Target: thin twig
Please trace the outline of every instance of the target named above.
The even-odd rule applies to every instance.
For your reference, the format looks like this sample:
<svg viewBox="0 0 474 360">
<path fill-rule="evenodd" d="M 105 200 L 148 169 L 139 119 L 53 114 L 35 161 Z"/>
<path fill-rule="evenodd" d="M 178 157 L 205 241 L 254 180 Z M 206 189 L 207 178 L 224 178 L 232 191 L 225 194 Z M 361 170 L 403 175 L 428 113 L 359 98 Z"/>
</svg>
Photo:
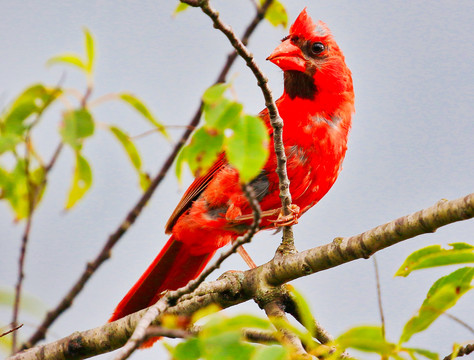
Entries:
<svg viewBox="0 0 474 360">
<path fill-rule="evenodd" d="M 0 338 L 9 334 L 13 332 L 14 332 L 22 327 L 23 327 L 24 324 L 20 324 L 16 326 L 5 332 L 1 334 L 0 333 Z"/>
<path fill-rule="evenodd" d="M 242 189 L 249 202 L 254 217 L 253 222 L 249 229 L 246 233 L 235 240 L 230 248 L 226 252 L 222 253 L 214 263 L 204 271 L 194 280 L 189 281 L 186 286 L 180 288 L 175 291 L 171 291 L 167 293 L 154 305 L 148 308 L 146 312 L 140 320 L 135 329 L 132 335 L 124 346 L 120 350 L 114 358 L 114 360 L 125 360 L 138 348 L 145 339 L 147 329 L 155 318 L 162 314 L 171 306 L 175 305 L 178 300 L 183 296 L 191 293 L 214 271 L 219 268 L 223 261 L 236 252 L 239 246 L 243 245 L 251 241 L 254 235 L 258 232 L 261 219 L 261 213 L 260 206 L 256 198 L 252 187 L 245 183 Z"/>
<path fill-rule="evenodd" d="M 61 141 L 56 148 L 50 161 L 44 168 L 45 173 L 47 174 L 52 168 L 56 162 L 58 157 L 60 153 L 63 148 L 64 145 Z M 46 177 L 45 178 L 46 180 Z"/>
<path fill-rule="evenodd" d="M 469 331 L 474 335 L 474 328 L 469 325 L 465 322 L 459 318 L 449 313 L 445 312 L 443 312 L 443 314 L 459 324 L 465 328 Z"/>
<path fill-rule="evenodd" d="M 30 178 L 29 166 L 30 167 L 29 131 L 28 131 L 25 138 L 25 173 L 28 195 L 28 211 L 26 225 L 22 237 L 18 268 L 18 276 L 15 288 L 15 295 L 12 318 L 12 327 L 16 328 L 18 325 L 18 320 L 21 298 L 23 281 L 25 276 L 24 271 L 24 266 L 27 248 L 32 222 L 36 199 L 36 191 L 33 190 L 33 184 Z M 12 344 L 11 348 L 13 354 L 17 349 L 17 332 L 13 332 L 12 337 Z"/>
<path fill-rule="evenodd" d="M 453 359 L 457 357 L 460 357 L 471 354 L 473 351 L 474 353 L 474 342 L 473 344 L 469 344 L 460 348 L 454 353 L 452 353 L 443 358 L 443 360 L 449 360 Z"/>
<path fill-rule="evenodd" d="M 92 262 L 88 263 L 85 270 L 80 276 L 65 296 L 53 310 L 49 311 L 36 331 L 21 348 L 26 349 L 34 345 L 45 337 L 46 332 L 53 322 L 65 311 L 71 306 L 74 299 L 81 291 L 94 272 L 99 268 L 101 264 L 109 258 L 112 249 L 118 241 L 128 229 L 136 220 L 156 189 L 171 167 L 175 158 L 182 147 L 188 140 L 193 130 L 198 124 L 200 120 L 202 111 L 202 103 L 201 101 L 185 132 L 177 143 L 157 174 L 152 180 L 149 187 L 143 194 L 138 201 L 119 226 L 109 237 L 100 252 Z M 260 10 L 252 20 L 244 32 L 243 41 L 247 42 L 254 30 L 262 19 L 271 1 L 267 0 Z M 223 83 L 236 57 L 229 55 L 218 78 Z"/>
<path fill-rule="evenodd" d="M 381 294 L 381 290 L 378 265 L 377 263 L 376 256 L 375 254 L 372 258 L 373 258 L 374 269 L 375 271 L 376 285 L 378 304 L 379 311 L 381 323 L 381 324 L 382 335 L 385 340 L 385 321 L 383 308 Z"/>
</svg>

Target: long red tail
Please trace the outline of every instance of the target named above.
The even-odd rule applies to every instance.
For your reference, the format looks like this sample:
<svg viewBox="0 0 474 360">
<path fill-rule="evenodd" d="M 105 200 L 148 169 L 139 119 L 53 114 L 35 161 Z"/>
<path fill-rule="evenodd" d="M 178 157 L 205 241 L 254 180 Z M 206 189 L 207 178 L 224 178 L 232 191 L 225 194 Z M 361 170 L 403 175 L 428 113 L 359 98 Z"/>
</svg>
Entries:
<svg viewBox="0 0 474 360">
<path fill-rule="evenodd" d="M 145 272 L 117 306 L 109 322 L 113 321 L 152 305 L 160 298 L 160 293 L 166 290 L 175 290 L 186 285 L 188 281 L 198 276 L 214 254 L 215 253 L 208 253 L 196 256 L 190 254 L 188 247 L 183 243 L 174 239 L 172 235 L 167 243 L 152 263 Z"/>
</svg>

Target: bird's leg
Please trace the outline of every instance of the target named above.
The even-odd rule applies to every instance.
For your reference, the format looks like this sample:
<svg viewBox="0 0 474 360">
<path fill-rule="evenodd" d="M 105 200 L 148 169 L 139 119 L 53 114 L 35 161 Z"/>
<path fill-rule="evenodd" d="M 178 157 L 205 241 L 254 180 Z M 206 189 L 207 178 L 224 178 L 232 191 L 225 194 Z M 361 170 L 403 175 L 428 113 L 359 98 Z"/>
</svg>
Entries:
<svg viewBox="0 0 474 360">
<path fill-rule="evenodd" d="M 251 270 L 257 267 L 255 263 L 247 252 L 242 245 L 237 248 L 237 251 L 239 254 L 247 264 Z"/>
<path fill-rule="evenodd" d="M 300 214 L 300 207 L 295 204 L 291 204 L 289 208 L 290 212 L 290 214 L 288 215 L 284 215 L 282 209 L 280 209 L 280 212 L 277 219 L 273 220 L 267 220 L 272 223 L 273 223 L 275 227 L 277 227 L 290 226 L 298 223 L 298 218 Z"/>
</svg>

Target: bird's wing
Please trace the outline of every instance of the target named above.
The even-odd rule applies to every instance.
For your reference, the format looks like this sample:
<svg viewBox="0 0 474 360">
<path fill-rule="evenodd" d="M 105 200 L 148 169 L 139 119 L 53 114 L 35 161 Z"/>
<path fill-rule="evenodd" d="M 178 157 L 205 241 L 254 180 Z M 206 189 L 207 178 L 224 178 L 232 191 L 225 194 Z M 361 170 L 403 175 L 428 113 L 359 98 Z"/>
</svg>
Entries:
<svg viewBox="0 0 474 360">
<path fill-rule="evenodd" d="M 192 204 L 200 195 L 206 188 L 216 174 L 224 167 L 228 164 L 227 160 L 224 153 L 222 153 L 215 162 L 205 175 L 197 177 L 189 187 L 184 194 L 168 221 L 165 228 L 165 233 L 170 233 L 176 222 L 183 213 L 189 209 Z"/>
</svg>

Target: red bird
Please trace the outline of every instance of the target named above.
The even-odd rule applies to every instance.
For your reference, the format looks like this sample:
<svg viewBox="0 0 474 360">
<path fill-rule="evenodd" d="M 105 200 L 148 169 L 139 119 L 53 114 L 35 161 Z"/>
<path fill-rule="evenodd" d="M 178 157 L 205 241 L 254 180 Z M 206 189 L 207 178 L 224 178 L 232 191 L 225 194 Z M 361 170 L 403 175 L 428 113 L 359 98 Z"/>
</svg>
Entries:
<svg viewBox="0 0 474 360">
<path fill-rule="evenodd" d="M 284 121 L 283 139 L 288 160 L 287 167 L 295 213 L 294 219 L 317 203 L 328 191 L 334 183 L 340 171 L 347 147 L 348 134 L 354 109 L 354 97 L 351 73 L 345 63 L 343 55 L 324 22 L 314 23 L 304 9 L 300 14 L 281 43 L 267 59 L 284 70 L 284 93 L 276 102 L 280 115 Z M 172 234 L 167 243 L 150 266 L 118 305 L 109 321 L 113 321 L 154 304 L 165 290 L 174 290 L 186 285 L 188 281 L 198 276 L 217 250 L 245 232 L 251 222 L 251 209 L 241 189 L 238 172 L 221 156 L 205 175 L 195 179 L 183 197 L 167 223 L 166 232 Z M 270 219 L 281 207 L 273 141 L 269 142 L 270 157 L 260 174 L 250 183 L 263 210 L 262 229 L 275 227 L 275 220 Z M 267 126 L 270 137 L 273 132 L 266 109 L 259 114 Z"/>
</svg>

